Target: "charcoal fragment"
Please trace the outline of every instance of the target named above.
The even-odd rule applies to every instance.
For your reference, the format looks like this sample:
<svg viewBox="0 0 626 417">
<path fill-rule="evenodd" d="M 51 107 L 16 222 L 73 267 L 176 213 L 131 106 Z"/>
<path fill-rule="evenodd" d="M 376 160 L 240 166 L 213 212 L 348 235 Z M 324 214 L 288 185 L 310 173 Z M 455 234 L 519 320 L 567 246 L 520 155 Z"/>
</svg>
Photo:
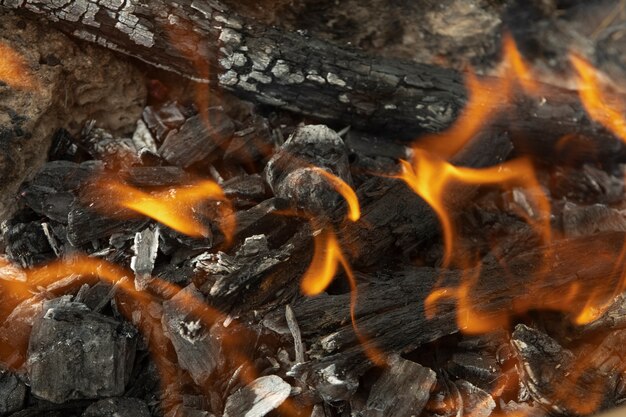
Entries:
<svg viewBox="0 0 626 417">
<path fill-rule="evenodd" d="M 208 157 L 216 150 L 225 145 L 232 135 L 234 131 L 234 125 L 230 118 L 222 112 L 215 110 L 208 113 L 208 121 L 201 116 L 197 115 L 186 120 L 179 130 L 171 131 L 165 139 L 159 151 L 162 157 L 170 163 L 185 168 Z"/>
<path fill-rule="evenodd" d="M 414 362 L 402 358 L 393 354 L 388 361 L 388 366 L 371 389 L 363 415 L 365 417 L 387 417 L 420 415 L 430 396 L 430 392 L 436 381 L 435 372 Z"/>
<path fill-rule="evenodd" d="M 129 378 L 135 353 L 136 333 L 131 329 L 112 319 L 91 311 L 84 304 L 59 302 L 45 305 L 43 314 L 35 321 L 29 341 L 27 367 L 31 384 L 32 394 L 39 398 L 56 403 L 60 403 L 74 399 L 91 399 L 122 395 Z"/>
<path fill-rule="evenodd" d="M 19 223 L 9 227 L 4 236 L 6 245 L 6 251 L 10 260 L 24 267 L 31 267 L 35 265 L 52 259 L 55 257 L 53 248 L 51 247 L 47 236 L 42 226 L 41 222 L 30 222 L 28 223 Z"/>
<path fill-rule="evenodd" d="M 194 285 L 190 284 L 169 300 L 163 303 L 163 313 L 162 322 L 167 335 L 171 340 L 177 355 L 180 366 L 189 372 L 196 384 L 203 385 L 210 377 L 221 361 L 221 347 L 209 328 L 210 324 L 198 317 L 203 317 L 202 313 L 191 315 L 193 308 L 204 299 L 202 295 Z"/>
<path fill-rule="evenodd" d="M 585 236 L 607 231 L 626 231 L 626 212 L 608 207 L 601 204 L 596 204 L 589 206 L 579 206 L 570 202 L 566 202 L 562 210 L 562 216 L 563 230 L 566 236 Z"/>
<path fill-rule="evenodd" d="M 230 199 L 232 203 L 239 207 L 250 207 L 265 199 L 266 193 L 266 188 L 265 181 L 257 174 L 253 175 L 249 175 L 234 177 L 224 182 L 222 186 L 225 195 Z"/>
<path fill-rule="evenodd" d="M 453 354 L 451 359 L 448 368 L 452 374 L 458 378 L 463 379 L 485 390 L 490 390 L 494 382 L 502 375 L 497 361 L 494 355 L 490 355 L 485 352 L 480 353 L 476 352 L 461 352 Z"/>
<path fill-rule="evenodd" d="M 291 386 L 278 376 L 274 375 L 260 377 L 256 379 L 252 383 L 237 391 L 227 398 L 223 417 L 262 417 L 278 407 L 289 397 L 291 390 Z"/>
<path fill-rule="evenodd" d="M 455 382 L 461 395 L 463 403 L 463 416 L 470 417 L 489 417 L 492 413 L 496 406 L 495 402 L 490 394 L 467 381 L 463 380 L 459 380 Z"/>
<path fill-rule="evenodd" d="M 171 166 L 138 166 L 129 168 L 122 173 L 129 183 L 137 187 L 158 187 L 175 186 L 187 184 L 191 182 L 190 175 L 185 172 L 182 168 Z"/>
<path fill-rule="evenodd" d="M 153 278 L 152 273 L 157 255 L 159 243 L 159 226 L 147 227 L 142 231 L 135 234 L 133 249 L 134 255 L 131 259 L 131 268 L 135 273 L 135 288 L 139 291 L 145 290 Z"/>
<path fill-rule="evenodd" d="M 82 417 L 150 417 L 150 412 L 145 402 L 136 398 L 108 398 L 95 402 L 86 409 L 82 415 Z"/>
<path fill-rule="evenodd" d="M 25 401 L 27 390 L 25 383 L 13 373 L 7 370 L 0 370 L 0 413 L 3 414 L 18 411 L 23 407 Z"/>
</svg>

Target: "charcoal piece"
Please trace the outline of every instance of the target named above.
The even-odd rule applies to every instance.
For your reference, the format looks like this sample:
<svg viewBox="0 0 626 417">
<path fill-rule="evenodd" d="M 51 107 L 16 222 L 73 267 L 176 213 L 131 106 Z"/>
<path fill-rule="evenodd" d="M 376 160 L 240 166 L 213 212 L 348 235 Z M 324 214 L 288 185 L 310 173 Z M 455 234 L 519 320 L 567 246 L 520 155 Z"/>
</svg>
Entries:
<svg viewBox="0 0 626 417">
<path fill-rule="evenodd" d="M 179 130 L 171 131 L 165 139 L 159 151 L 161 156 L 171 164 L 183 167 L 187 167 L 208 157 L 216 150 L 225 145 L 232 135 L 234 131 L 234 125 L 230 118 L 222 112 L 215 110 L 208 113 L 208 120 L 205 120 L 201 115 L 197 115 L 188 119 Z"/>
<path fill-rule="evenodd" d="M 9 227 L 4 236 L 7 254 L 10 260 L 24 267 L 31 267 L 35 265 L 52 259 L 55 257 L 53 248 L 52 248 L 41 223 L 40 222 L 19 223 Z"/>
<path fill-rule="evenodd" d="M 234 215 L 237 227 L 236 236 L 243 237 L 262 234 L 268 236 L 268 240 L 274 240 L 269 236 L 275 236 L 291 232 L 293 232 L 293 228 L 288 227 L 294 222 L 280 213 L 289 208 L 289 204 L 286 200 L 279 198 L 271 198 L 260 203 L 246 210 L 239 211 Z"/>
<path fill-rule="evenodd" d="M 160 245 L 159 250 L 166 255 L 170 255 L 174 254 L 178 251 L 182 251 L 183 253 L 182 259 L 173 260 L 174 263 L 178 262 L 200 251 L 207 250 L 213 248 L 217 243 L 221 243 L 222 235 L 215 237 L 212 228 L 205 229 L 205 236 L 202 238 L 191 237 L 181 233 L 168 227 L 161 227 L 160 232 Z"/>
<path fill-rule="evenodd" d="M 593 166 L 586 164 L 580 169 L 557 167 L 551 178 L 550 189 L 555 199 L 565 198 L 571 201 L 590 204 L 596 203 L 605 204 L 612 204 L 621 202 L 624 197 L 624 182 L 623 175 L 615 176 Z"/>
<path fill-rule="evenodd" d="M 410 156 L 410 148 L 396 143 L 391 143 L 387 140 L 372 136 L 362 132 L 350 129 L 347 133 L 345 142 L 348 149 L 359 156 L 380 157 L 380 156 L 395 159 L 395 160 L 400 159 L 408 160 Z"/>
<path fill-rule="evenodd" d="M 227 398 L 223 416 L 226 417 L 262 417 L 278 407 L 289 397 L 291 390 L 291 386 L 278 376 L 274 375 L 259 377 L 248 385 L 237 391 Z"/>
<path fill-rule="evenodd" d="M 289 258 L 293 246 L 288 244 L 277 250 L 269 250 L 267 238 L 263 235 L 255 235 L 246 238 L 233 257 L 221 251 L 217 254 L 208 254 L 196 259 L 195 269 L 205 271 L 214 281 L 209 285 L 200 289 L 215 299 L 229 297 L 247 287 L 256 283 L 261 277 L 265 273 L 273 267 Z"/>
<path fill-rule="evenodd" d="M 265 182 L 257 173 L 253 175 L 239 176 L 226 181 L 221 185 L 226 196 L 238 207 L 252 206 L 265 199 L 267 193 Z"/>
<path fill-rule="evenodd" d="M 617 329 L 621 329 L 626 327 L 626 293 L 619 294 L 611 301 L 603 312 L 595 319 L 579 328 L 581 338 L 593 332 L 605 331 Z"/>
<path fill-rule="evenodd" d="M 18 411 L 23 407 L 26 398 L 27 388 L 24 382 L 13 373 L 6 370 L 0 370 L 0 414 L 3 414 Z"/>
<path fill-rule="evenodd" d="M 106 130 L 88 125 L 84 130 L 80 143 L 94 159 L 101 160 L 106 163 L 113 162 L 124 162 L 129 163 L 137 160 L 137 151 L 131 138 L 118 138 Z"/>
<path fill-rule="evenodd" d="M 551 413 L 563 415 L 586 415 L 606 408 L 614 404 L 616 388 L 621 372 L 619 365 L 621 361 L 616 355 L 626 341 L 626 334 L 622 331 L 610 336 L 609 340 L 603 342 L 595 349 L 577 357 L 575 353 L 562 347 L 558 342 L 541 331 L 519 324 L 512 335 L 511 343 L 519 358 L 519 369 L 522 383 L 528 391 L 531 397 Z"/>
<path fill-rule="evenodd" d="M 39 186 L 45 188 L 51 188 L 58 192 L 63 191 L 70 191 L 77 190 L 90 176 L 94 175 L 103 168 L 102 163 L 95 161 L 86 162 L 81 164 L 68 161 L 50 161 L 45 164 L 32 180 L 26 183 L 25 189 L 27 190 L 29 185 Z"/>
<path fill-rule="evenodd" d="M 153 136 L 150 131 L 146 125 L 142 120 L 138 120 L 137 123 L 136 128 L 131 139 L 134 147 L 138 152 L 148 151 L 157 154 L 157 146 Z"/>
<path fill-rule="evenodd" d="M 59 129 L 53 134 L 52 141 L 48 154 L 48 160 L 65 160 L 63 159 L 71 160 L 75 158 L 78 150 L 73 137 L 66 129 Z"/>
<path fill-rule="evenodd" d="M 184 123 L 186 119 L 180 106 L 175 102 L 167 102 L 158 108 L 157 113 L 162 123 L 169 127 L 174 129 L 180 127 Z"/>
<path fill-rule="evenodd" d="M 255 114 L 245 122 L 243 128 L 235 132 L 231 141 L 224 154 L 224 160 L 235 160 L 244 163 L 250 163 L 260 161 L 269 157 L 272 153 L 275 144 L 272 138 L 267 120 L 260 116 Z"/>
<path fill-rule="evenodd" d="M 138 291 L 142 291 L 146 289 L 149 283 L 153 280 L 152 273 L 157 255 L 159 244 L 159 226 L 147 227 L 142 231 L 135 234 L 133 249 L 134 255 L 131 259 L 130 267 L 135 273 L 135 287 Z"/>
<path fill-rule="evenodd" d="M 490 394 L 467 381 L 463 380 L 459 380 L 454 383 L 461 395 L 463 406 L 463 416 L 470 417 L 489 417 L 496 406 L 495 402 Z"/>
<path fill-rule="evenodd" d="M 466 380 L 471 383 L 485 390 L 490 390 L 493 386 L 494 382 L 498 380 L 502 375 L 499 365 L 494 354 L 489 354 L 486 352 L 460 352 L 454 353 L 447 366 L 450 372 L 457 378 Z"/>
<path fill-rule="evenodd" d="M 33 185 L 21 192 L 20 196 L 31 209 L 37 213 L 45 216 L 50 219 L 60 223 L 67 224 L 70 208 L 75 198 L 74 194 L 70 192 L 57 192 L 53 189 L 41 187 L 42 186 Z"/>
<path fill-rule="evenodd" d="M 74 202 L 71 208 L 68 216 L 67 237 L 68 241 L 74 246 L 80 246 L 86 243 L 103 238 L 108 238 L 113 234 L 122 232 L 127 233 L 139 232 L 146 224 L 148 220 L 134 218 L 136 219 L 129 218 L 128 210 L 113 208 L 108 217 L 99 212 L 91 208 L 86 208 L 80 203 Z"/>
<path fill-rule="evenodd" d="M 394 354 L 389 358 L 387 366 L 380 377 L 372 387 L 362 417 L 387 417 L 420 415 L 430 396 L 430 392 L 436 382 L 436 376 L 435 372 L 414 362 L 402 358 Z"/>
<path fill-rule="evenodd" d="M 195 311 L 203 300 L 202 294 L 196 289 L 194 285 L 190 284 L 169 300 L 163 303 L 163 315 L 162 320 L 163 326 L 175 349 L 181 368 L 187 370 L 196 384 L 203 385 L 211 376 L 221 360 L 221 347 L 210 328 L 208 323 L 201 317 L 207 317 L 201 312 Z"/>
<path fill-rule="evenodd" d="M 67 303 L 48 308 L 34 323 L 29 341 L 27 367 L 31 384 L 32 395 L 56 404 L 75 399 L 91 399 L 122 395 L 129 379 L 135 354 L 136 332 L 131 328 L 103 315 L 91 311 L 84 305 L 77 303 Z"/>
<path fill-rule="evenodd" d="M 83 413 L 81 417 L 150 417 L 151 415 L 147 405 L 144 401 L 136 398 L 109 398 L 98 401 L 89 406 Z"/>
<path fill-rule="evenodd" d="M 299 128 L 293 133 L 269 161 L 265 169 L 265 178 L 276 196 L 290 201 L 294 206 L 316 214 L 331 214 L 344 199 L 326 176 L 322 175 L 318 170 L 322 168 L 351 186 L 352 182 L 349 166 L 346 147 L 341 138 L 332 130 L 324 125 L 308 125 Z"/>
<path fill-rule="evenodd" d="M 626 231 L 626 213 L 621 210 L 613 209 L 601 204 L 596 204 L 589 206 L 578 206 L 570 202 L 566 202 L 562 210 L 562 218 L 563 230 L 566 236 L 587 236 L 601 232 L 612 231 Z"/>
<path fill-rule="evenodd" d="M 106 303 L 111 300 L 112 296 L 111 292 L 113 287 L 109 282 L 99 281 L 94 285 L 89 288 L 84 294 L 80 301 L 92 310 L 98 312 L 98 308 L 99 309 L 103 308 Z"/>
<path fill-rule="evenodd" d="M 148 128 L 154 135 L 154 136 L 158 142 L 162 142 L 166 135 L 170 129 L 161 119 L 158 113 L 153 106 L 145 106 L 142 116 L 143 120 Z"/>
<path fill-rule="evenodd" d="M 0 359 L 7 365 L 16 368 L 20 367 L 25 360 L 32 327 L 37 318 L 41 315 L 43 308 L 44 295 L 38 294 L 23 301 L 16 306 L 0 326 Z"/>
<path fill-rule="evenodd" d="M 137 187 L 156 187 L 177 186 L 191 183 L 191 176 L 180 167 L 168 166 L 139 166 L 126 169 L 123 173 L 123 175 L 129 183 Z"/>
</svg>

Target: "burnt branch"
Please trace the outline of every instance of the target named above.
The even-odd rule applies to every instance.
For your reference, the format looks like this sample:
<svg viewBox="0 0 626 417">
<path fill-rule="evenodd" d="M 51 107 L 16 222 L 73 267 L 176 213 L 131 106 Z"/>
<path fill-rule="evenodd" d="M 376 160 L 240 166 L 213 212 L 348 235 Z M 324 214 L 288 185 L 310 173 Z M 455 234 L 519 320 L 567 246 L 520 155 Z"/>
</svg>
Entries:
<svg viewBox="0 0 626 417">
<path fill-rule="evenodd" d="M 413 138 L 422 133 L 443 131 L 452 124 L 466 104 L 467 92 L 464 83 L 465 74 L 439 67 L 401 60 L 375 57 L 300 34 L 258 24 L 235 14 L 220 2 L 212 0 L 142 0 L 131 2 L 101 0 L 93 2 L 78 0 L 62 2 L 1 0 L 0 5 L 26 15 L 43 17 L 67 33 L 84 40 L 90 41 L 200 82 L 222 87 L 246 98 L 328 122 L 347 124 L 360 128 L 377 129 L 398 138 Z M 543 85 L 543 98 L 539 100 L 520 97 L 502 104 L 502 113 L 510 116 L 493 122 L 492 127 L 495 131 L 512 131 L 540 152 L 552 151 L 556 140 L 567 134 L 578 136 L 606 156 L 614 154 L 622 145 L 611 134 L 588 118 L 578 100 L 576 92 Z"/>
</svg>

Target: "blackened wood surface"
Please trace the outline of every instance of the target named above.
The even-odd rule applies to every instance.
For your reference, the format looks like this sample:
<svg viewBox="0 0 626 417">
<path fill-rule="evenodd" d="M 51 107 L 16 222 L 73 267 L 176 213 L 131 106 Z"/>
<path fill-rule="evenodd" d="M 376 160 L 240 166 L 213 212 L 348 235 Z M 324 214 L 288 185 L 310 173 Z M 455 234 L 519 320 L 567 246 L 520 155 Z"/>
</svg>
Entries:
<svg viewBox="0 0 626 417">
<path fill-rule="evenodd" d="M 332 364 L 343 370 L 359 373 L 371 366 L 364 359 L 363 346 L 386 352 L 408 352 L 419 346 L 460 330 L 457 320 L 457 297 L 443 297 L 436 305 L 436 314 L 427 318 L 425 302 L 428 295 L 436 288 L 449 288 L 447 294 L 452 294 L 472 274 L 426 268 L 409 267 L 388 275 L 359 276 L 358 299 L 354 310 L 358 326 L 366 341 L 360 340 L 350 323 L 350 294 L 326 295 L 304 299 L 292 305 L 305 340 L 316 340 L 313 354 L 319 358 L 309 364 L 313 369 L 320 370 Z M 515 314 L 515 310 L 523 311 L 527 308 L 567 310 L 575 314 L 584 307 L 589 295 L 611 297 L 624 272 L 613 263 L 622 249 L 626 233 L 614 232 L 559 241 L 545 249 L 541 247 L 525 251 L 514 257 L 485 264 L 465 300 L 480 314 L 481 322 L 506 325 L 507 313 Z M 570 294 L 566 304 L 562 301 L 566 294 Z M 594 259 L 584 263 L 583 258 Z"/>
<path fill-rule="evenodd" d="M 24 14 L 44 17 L 66 32 L 196 80 L 216 84 L 253 100 L 323 120 L 369 129 L 374 128 L 405 138 L 412 138 L 423 132 L 438 132 L 450 126 L 465 105 L 467 94 L 464 84 L 464 74 L 442 68 L 405 61 L 372 57 L 357 51 L 333 45 L 301 34 L 263 26 L 237 16 L 218 1 L 208 0 L 140 0 L 133 2 L 102 0 L 91 2 L 85 0 L 47 1 L 0 0 L 0 6 L 17 9 Z M 613 153 L 622 146 L 613 136 L 588 119 L 578 101 L 576 92 L 546 86 L 541 100 L 521 98 L 502 104 L 502 113 L 511 116 L 494 122 L 495 130 L 510 130 L 542 152 L 553 149 L 554 142 L 566 134 L 580 134 L 606 155 Z"/>
</svg>

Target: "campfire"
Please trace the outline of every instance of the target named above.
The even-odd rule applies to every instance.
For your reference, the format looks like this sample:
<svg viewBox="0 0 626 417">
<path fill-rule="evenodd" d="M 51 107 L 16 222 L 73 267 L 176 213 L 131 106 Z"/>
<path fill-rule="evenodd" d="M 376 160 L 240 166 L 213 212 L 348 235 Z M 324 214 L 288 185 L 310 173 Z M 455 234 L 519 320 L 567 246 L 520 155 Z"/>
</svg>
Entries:
<svg viewBox="0 0 626 417">
<path fill-rule="evenodd" d="M 626 223 L 625 202 L 626 107 L 620 81 L 625 63 L 616 56 L 626 16 L 624 2 L 502 2 L 446 0 L 440 7 L 418 0 L 425 39 L 442 48 L 407 59 L 377 53 L 376 46 L 343 45 L 318 31 L 291 30 L 289 20 L 269 22 L 297 3 L 278 4 L 273 18 L 263 8 L 210 0 L 58 2 L 0 0 L 0 100 L 2 104 L 0 139 L 0 297 L 0 414 L 16 416 L 216 416 L 507 417 L 619 415 L 626 396 Z"/>
</svg>

